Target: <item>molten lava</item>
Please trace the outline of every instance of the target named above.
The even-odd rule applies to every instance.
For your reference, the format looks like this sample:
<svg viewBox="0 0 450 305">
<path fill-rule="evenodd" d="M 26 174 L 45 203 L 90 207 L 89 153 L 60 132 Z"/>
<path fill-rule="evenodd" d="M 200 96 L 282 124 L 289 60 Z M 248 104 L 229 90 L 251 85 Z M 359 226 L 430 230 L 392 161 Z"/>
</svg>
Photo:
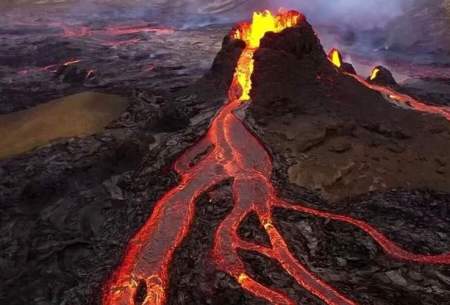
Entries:
<svg viewBox="0 0 450 305">
<path fill-rule="evenodd" d="M 271 32 L 278 33 L 287 28 L 292 27 L 298 24 L 303 16 L 295 12 L 287 12 L 283 14 L 275 15 L 268 11 L 262 12 L 254 12 L 251 23 L 244 23 L 239 26 L 232 35 L 234 39 L 238 39 L 242 40 L 246 43 L 246 47 L 237 64 L 235 79 L 239 84 L 241 88 L 241 94 L 238 100 L 247 101 L 250 99 L 251 81 L 251 76 L 253 72 L 254 64 L 253 55 L 257 48 L 259 48 L 261 40 L 267 32 Z"/>
<path fill-rule="evenodd" d="M 342 57 L 340 53 L 337 49 L 333 48 L 329 53 L 328 57 L 329 59 L 336 67 L 341 68 L 342 64 Z"/>
<path fill-rule="evenodd" d="M 188 233 L 194 217 L 195 204 L 200 195 L 212 187 L 231 178 L 234 203 L 232 210 L 218 228 L 215 234 L 212 256 L 217 268 L 229 274 L 247 291 L 274 304 L 296 304 L 285 294 L 263 285 L 247 274 L 244 264 L 238 254 L 239 249 L 256 251 L 280 263 L 298 284 L 328 305 L 355 305 L 356 303 L 340 293 L 315 275 L 295 259 L 289 250 L 281 234 L 273 224 L 272 217 L 273 208 L 280 207 L 323 218 L 349 223 L 366 232 L 390 255 L 396 258 L 422 263 L 450 264 L 450 254 L 432 256 L 416 255 L 404 250 L 392 242 L 376 229 L 364 222 L 350 217 L 317 210 L 300 205 L 289 203 L 279 198 L 271 182 L 272 164 L 269 154 L 258 140 L 235 115 L 234 111 L 241 107 L 241 102 L 248 100 L 251 87 L 251 76 L 253 69 L 253 55 L 265 33 L 269 31 L 279 32 L 286 28 L 300 24 L 305 18 L 298 13 L 288 12 L 274 16 L 268 12 L 254 14 L 253 24 L 243 24 L 234 32 L 232 38 L 245 40 L 247 46 L 239 60 L 229 94 L 230 98 L 214 119 L 206 136 L 180 156 L 173 167 L 180 176 L 180 183 L 161 198 L 156 204 L 153 212 L 148 220 L 130 241 L 122 262 L 105 287 L 103 305 L 137 305 L 136 299 L 141 299 L 142 290 L 146 292 L 142 305 L 161 305 L 166 303 L 169 279 L 169 269 L 174 253 Z M 270 247 L 243 241 L 236 232 L 240 224 L 251 213 L 256 213 L 268 234 L 270 241 Z M 203 159 L 198 162 L 194 162 L 200 155 Z M 243 92 L 236 96 L 240 88 Z"/>
<path fill-rule="evenodd" d="M 380 71 L 380 69 L 378 68 L 374 68 L 376 69 L 373 69 L 371 73 L 370 80 L 375 80 L 377 77 Z"/>
</svg>

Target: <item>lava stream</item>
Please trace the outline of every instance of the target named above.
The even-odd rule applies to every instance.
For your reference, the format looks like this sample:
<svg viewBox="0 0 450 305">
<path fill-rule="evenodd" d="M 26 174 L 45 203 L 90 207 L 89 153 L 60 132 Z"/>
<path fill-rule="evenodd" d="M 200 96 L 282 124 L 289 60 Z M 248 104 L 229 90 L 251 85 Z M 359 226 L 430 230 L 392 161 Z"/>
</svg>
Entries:
<svg viewBox="0 0 450 305">
<path fill-rule="evenodd" d="M 253 55 L 265 33 L 269 31 L 279 32 L 286 28 L 295 26 L 304 20 L 303 16 L 295 12 L 287 12 L 274 16 L 268 12 L 255 13 L 252 24 L 242 24 L 234 33 L 233 38 L 245 40 L 247 46 L 239 60 L 229 94 L 230 98 L 214 119 L 206 136 L 179 157 L 174 166 L 175 171 L 180 175 L 180 183 L 161 198 L 156 204 L 153 212 L 145 224 L 130 241 L 122 262 L 106 285 L 103 298 L 103 305 L 138 305 L 136 299 L 141 286 L 145 286 L 146 295 L 142 305 L 159 305 L 166 304 L 169 279 L 168 269 L 176 249 L 188 233 L 193 220 L 196 199 L 204 192 L 221 182 L 233 178 L 232 188 L 234 203 L 233 209 L 217 229 L 211 256 L 218 268 L 232 276 L 245 289 L 256 296 L 275 304 L 295 305 L 295 302 L 282 292 L 266 287 L 249 276 L 238 253 L 239 249 L 253 250 L 279 262 L 284 269 L 295 279 L 298 284 L 329 305 L 353 305 L 357 304 L 320 279 L 294 258 L 290 252 L 281 234 L 272 223 L 272 209 L 277 206 L 316 216 L 352 224 L 366 232 L 390 255 L 396 258 L 425 263 L 450 264 L 450 255 L 426 256 L 416 255 L 400 248 L 373 227 L 363 221 L 340 215 L 316 210 L 302 206 L 288 203 L 278 198 L 271 181 L 272 165 L 270 155 L 259 141 L 233 113 L 248 99 L 251 86 L 250 78 L 253 70 Z M 253 212 L 257 214 L 270 239 L 271 246 L 267 247 L 247 242 L 240 239 L 237 233 L 238 226 L 248 214 Z M 203 159 L 193 165 L 194 161 L 199 155 L 204 155 Z"/>
<path fill-rule="evenodd" d="M 389 98 L 390 101 L 403 107 L 422 112 L 427 113 L 439 115 L 450 121 L 450 107 L 446 106 L 434 106 L 418 100 L 408 95 L 400 93 L 391 88 L 383 86 L 378 85 L 370 82 L 358 75 L 344 72 L 347 75 L 353 78 L 363 85 L 372 90 L 376 91 L 385 96 Z M 333 48 L 329 53 L 329 58 L 330 62 L 338 68 L 341 68 L 343 63 L 341 54 L 338 49 Z M 369 78 L 371 81 L 375 80 L 380 72 L 380 68 L 374 68 Z"/>
<path fill-rule="evenodd" d="M 444 106 L 438 106 L 430 105 L 418 100 L 411 97 L 405 94 L 400 93 L 390 88 L 370 83 L 358 75 L 348 74 L 350 76 L 354 78 L 362 84 L 369 88 L 382 94 L 386 96 L 395 103 L 397 103 L 402 106 L 418 111 L 432 114 L 436 114 L 442 116 L 450 121 L 450 107 Z"/>
</svg>

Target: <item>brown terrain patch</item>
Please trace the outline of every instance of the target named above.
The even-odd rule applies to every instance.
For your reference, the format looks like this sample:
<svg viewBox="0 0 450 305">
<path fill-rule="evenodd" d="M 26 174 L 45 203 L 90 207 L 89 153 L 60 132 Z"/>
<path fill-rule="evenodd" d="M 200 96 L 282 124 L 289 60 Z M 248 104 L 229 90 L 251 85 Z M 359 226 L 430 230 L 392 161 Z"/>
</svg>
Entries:
<svg viewBox="0 0 450 305">
<path fill-rule="evenodd" d="M 349 124 L 343 121 L 334 120 L 324 116 L 300 116 L 293 117 L 293 121 L 287 125 L 280 125 L 275 122 L 268 123 L 267 129 L 277 128 L 277 132 L 265 137 L 272 143 L 279 142 L 278 149 L 289 153 L 295 160 L 295 164 L 289 167 L 287 174 L 290 182 L 320 192 L 323 197 L 331 201 L 337 201 L 369 192 L 396 188 L 415 189 L 431 189 L 439 191 L 448 191 L 450 187 L 450 182 L 448 165 L 450 161 L 447 153 L 449 148 L 450 136 L 447 132 L 440 135 L 429 131 L 429 137 L 423 134 L 407 139 L 400 140 Z M 442 149 L 439 149 L 438 143 L 442 143 Z"/>
<path fill-rule="evenodd" d="M 9 157 L 26 152 L 33 149 L 47 144 L 55 140 L 63 138 L 92 135 L 101 131 L 112 121 L 117 118 L 126 108 L 128 103 L 124 98 L 117 96 L 92 92 L 84 92 L 48 102 L 26 110 L 4 115 L 0 115 L 0 159 Z"/>
</svg>

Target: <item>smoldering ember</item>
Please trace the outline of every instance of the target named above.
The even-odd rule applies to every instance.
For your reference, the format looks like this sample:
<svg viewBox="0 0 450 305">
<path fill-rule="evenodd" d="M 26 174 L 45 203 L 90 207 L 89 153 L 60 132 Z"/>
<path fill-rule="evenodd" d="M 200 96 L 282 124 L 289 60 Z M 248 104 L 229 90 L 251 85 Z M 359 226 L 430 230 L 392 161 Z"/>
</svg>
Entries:
<svg viewBox="0 0 450 305">
<path fill-rule="evenodd" d="M 0 4 L 0 243 L 0 304 L 11 305 L 299 305 L 450 305 L 450 0 L 343 1 L 235 0 L 118 1 L 110 0 L 48 1 L 12 0 Z"/>
</svg>

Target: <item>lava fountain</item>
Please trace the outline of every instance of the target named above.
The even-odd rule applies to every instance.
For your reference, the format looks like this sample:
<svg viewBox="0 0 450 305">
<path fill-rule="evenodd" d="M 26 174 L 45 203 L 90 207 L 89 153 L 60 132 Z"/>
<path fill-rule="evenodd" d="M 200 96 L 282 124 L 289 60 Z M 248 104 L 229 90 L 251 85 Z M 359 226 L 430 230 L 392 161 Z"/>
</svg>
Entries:
<svg viewBox="0 0 450 305">
<path fill-rule="evenodd" d="M 330 60 L 336 67 L 341 68 L 342 64 L 342 57 L 340 53 L 337 49 L 334 48 L 330 50 L 328 57 Z"/>
<path fill-rule="evenodd" d="M 231 276 L 249 293 L 275 304 L 296 304 L 288 296 L 281 292 L 261 284 L 246 273 L 245 267 L 238 253 L 238 249 L 255 251 L 277 261 L 294 280 L 313 295 L 330 305 L 355 305 L 356 303 L 340 293 L 315 275 L 295 259 L 288 249 L 287 245 L 278 229 L 272 223 L 272 210 L 276 207 L 291 209 L 307 214 L 352 224 L 370 235 L 387 253 L 395 258 L 421 263 L 442 264 L 450 264 L 450 254 L 431 256 L 413 254 L 396 245 L 376 229 L 363 221 L 346 216 L 317 210 L 300 205 L 287 202 L 279 198 L 271 182 L 272 162 L 269 154 L 258 140 L 235 115 L 234 111 L 240 108 L 243 102 L 250 100 L 251 78 L 253 71 L 253 55 L 258 48 L 261 40 L 267 32 L 280 32 L 287 28 L 299 26 L 306 21 L 303 15 L 296 12 L 285 12 L 275 15 L 267 11 L 254 14 L 252 23 L 243 23 L 232 32 L 231 37 L 245 41 L 246 46 L 239 59 L 229 92 L 229 100 L 221 109 L 212 122 L 207 134 L 197 143 L 181 155 L 174 164 L 174 169 L 180 176 L 180 183 L 164 195 L 155 205 L 153 213 L 131 240 L 120 265 L 104 287 L 103 305 L 166 305 L 169 279 L 169 268 L 175 251 L 189 232 L 193 220 L 196 201 L 203 192 L 226 180 L 232 180 L 233 209 L 216 230 L 211 257 L 217 267 Z M 243 241 L 236 232 L 240 224 L 251 213 L 256 213 L 270 238 L 270 247 Z"/>
<path fill-rule="evenodd" d="M 371 73 L 370 78 L 371 81 L 375 80 L 377 77 L 380 71 L 380 69 L 378 68 L 374 68 Z"/>
</svg>

